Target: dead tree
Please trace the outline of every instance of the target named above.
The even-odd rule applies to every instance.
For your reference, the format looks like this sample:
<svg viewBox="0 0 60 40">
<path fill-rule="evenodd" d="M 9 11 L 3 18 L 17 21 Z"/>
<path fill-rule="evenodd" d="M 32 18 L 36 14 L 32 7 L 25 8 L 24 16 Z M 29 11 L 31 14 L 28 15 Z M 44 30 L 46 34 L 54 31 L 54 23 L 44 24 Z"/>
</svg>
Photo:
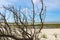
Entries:
<svg viewBox="0 0 60 40">
<path fill-rule="evenodd" d="M 0 23 L 0 40 L 13 40 L 14 39 L 14 40 L 41 40 L 38 38 L 39 33 L 40 33 L 43 27 L 43 22 L 45 22 L 43 21 L 45 17 L 44 15 L 47 14 L 45 12 L 46 11 L 46 7 L 44 6 L 43 0 L 40 0 L 41 3 L 41 10 L 38 10 L 39 11 L 39 19 L 40 19 L 41 26 L 39 27 L 39 30 L 38 30 L 35 28 L 35 17 L 36 15 L 35 14 L 37 14 L 37 13 L 35 13 L 36 12 L 34 7 L 35 7 L 33 1 L 31 0 L 31 3 L 32 3 L 32 8 L 33 10 L 31 11 L 33 15 L 33 16 L 29 15 L 29 17 L 32 21 L 31 21 L 32 22 L 32 30 L 31 29 L 29 29 L 29 24 L 28 23 L 29 23 L 27 16 L 23 12 L 21 12 L 21 8 L 19 8 L 19 10 L 14 7 L 14 6 L 10 7 L 9 6 L 7 7 L 6 6 L 3 6 L 4 9 L 8 10 L 10 12 L 12 13 L 12 15 L 13 16 L 12 19 L 14 19 L 14 25 L 12 24 L 14 26 L 15 25 L 16 27 L 13 28 L 13 31 L 11 25 L 8 23 L 6 18 L 7 15 L 5 15 L 6 13 L 4 14 L 3 13 L 0 13 L 0 15 L 3 20 L 3 24 L 2 23 Z M 5 24 L 3 25 L 3 24 Z M 39 8 L 38 8 L 39 9 Z M 33 31 L 32 30 L 33 30 Z"/>
</svg>

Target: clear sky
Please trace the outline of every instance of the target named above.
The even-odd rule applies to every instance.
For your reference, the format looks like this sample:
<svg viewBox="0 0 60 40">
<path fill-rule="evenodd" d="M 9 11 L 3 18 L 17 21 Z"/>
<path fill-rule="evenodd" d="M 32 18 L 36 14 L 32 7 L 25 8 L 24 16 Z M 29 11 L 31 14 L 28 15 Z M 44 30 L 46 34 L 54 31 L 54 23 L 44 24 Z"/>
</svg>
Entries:
<svg viewBox="0 0 60 40">
<path fill-rule="evenodd" d="M 60 22 L 60 0 L 44 0 L 44 3 L 46 6 L 47 11 L 46 9 L 46 15 L 45 22 Z M 0 0 L 0 8 L 0 12 L 4 10 L 2 9 L 1 8 L 3 5 L 8 6 L 9 5 L 13 5 L 17 8 L 21 6 L 21 10 L 31 10 L 32 4 L 31 5 L 31 0 Z M 39 3 L 39 0 L 33 0 L 33 1 L 36 7 Z M 38 17 L 39 16 L 35 17 L 38 18 Z M 36 21 L 38 20 L 37 18 Z M 8 13 L 8 12 L 7 11 L 7 13 Z M 11 20 L 11 19 L 10 18 L 10 20 Z"/>
</svg>

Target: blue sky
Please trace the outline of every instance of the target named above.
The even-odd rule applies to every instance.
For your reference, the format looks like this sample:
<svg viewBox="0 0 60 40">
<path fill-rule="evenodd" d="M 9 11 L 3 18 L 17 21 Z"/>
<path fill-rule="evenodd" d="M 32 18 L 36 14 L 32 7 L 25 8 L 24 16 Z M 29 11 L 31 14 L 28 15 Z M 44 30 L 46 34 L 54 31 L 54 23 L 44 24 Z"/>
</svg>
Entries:
<svg viewBox="0 0 60 40">
<path fill-rule="evenodd" d="M 45 22 L 60 22 L 60 0 L 44 0 L 44 4 L 46 5 L 46 15 Z M 17 8 L 21 6 L 21 10 L 30 10 L 28 11 L 32 10 L 32 7 L 31 0 L 0 0 L 0 11 L 3 11 L 3 8 L 1 8 L 3 5 L 8 6 L 9 5 L 13 5 Z M 39 0 L 33 0 L 33 1 L 35 5 L 35 6 L 39 6 L 39 2 L 40 4 Z M 38 23 L 37 19 L 38 21 L 38 16 L 36 16 L 36 20 Z M 12 21 L 11 18 L 10 20 Z M 36 9 L 36 8 L 35 7 L 35 9 Z M 7 13 L 8 13 L 8 12 L 7 11 Z M 28 12 L 27 11 L 27 13 L 28 13 Z M 36 13 L 37 15 L 37 12 Z"/>
</svg>

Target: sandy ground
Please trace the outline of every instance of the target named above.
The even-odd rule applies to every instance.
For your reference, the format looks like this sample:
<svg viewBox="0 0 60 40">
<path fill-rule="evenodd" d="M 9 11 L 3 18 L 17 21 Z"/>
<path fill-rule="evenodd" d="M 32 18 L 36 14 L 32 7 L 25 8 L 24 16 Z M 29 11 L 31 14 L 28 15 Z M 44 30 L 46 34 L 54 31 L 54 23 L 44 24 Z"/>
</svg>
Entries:
<svg viewBox="0 0 60 40">
<path fill-rule="evenodd" d="M 45 34 L 47 37 L 47 39 L 42 38 L 41 40 L 60 40 L 60 28 L 56 29 L 57 28 L 53 29 L 42 29 L 42 34 Z M 57 38 L 55 38 L 55 35 L 57 35 Z"/>
<path fill-rule="evenodd" d="M 42 29 L 40 35 L 39 33 L 39 38 L 41 38 L 41 40 L 60 40 L 60 28 L 55 28 L 53 29 Z M 44 35 L 48 38 L 44 38 L 40 36 Z M 34 31 L 32 28 L 32 33 Z M 37 28 L 37 30 L 38 30 L 38 29 Z"/>
</svg>

